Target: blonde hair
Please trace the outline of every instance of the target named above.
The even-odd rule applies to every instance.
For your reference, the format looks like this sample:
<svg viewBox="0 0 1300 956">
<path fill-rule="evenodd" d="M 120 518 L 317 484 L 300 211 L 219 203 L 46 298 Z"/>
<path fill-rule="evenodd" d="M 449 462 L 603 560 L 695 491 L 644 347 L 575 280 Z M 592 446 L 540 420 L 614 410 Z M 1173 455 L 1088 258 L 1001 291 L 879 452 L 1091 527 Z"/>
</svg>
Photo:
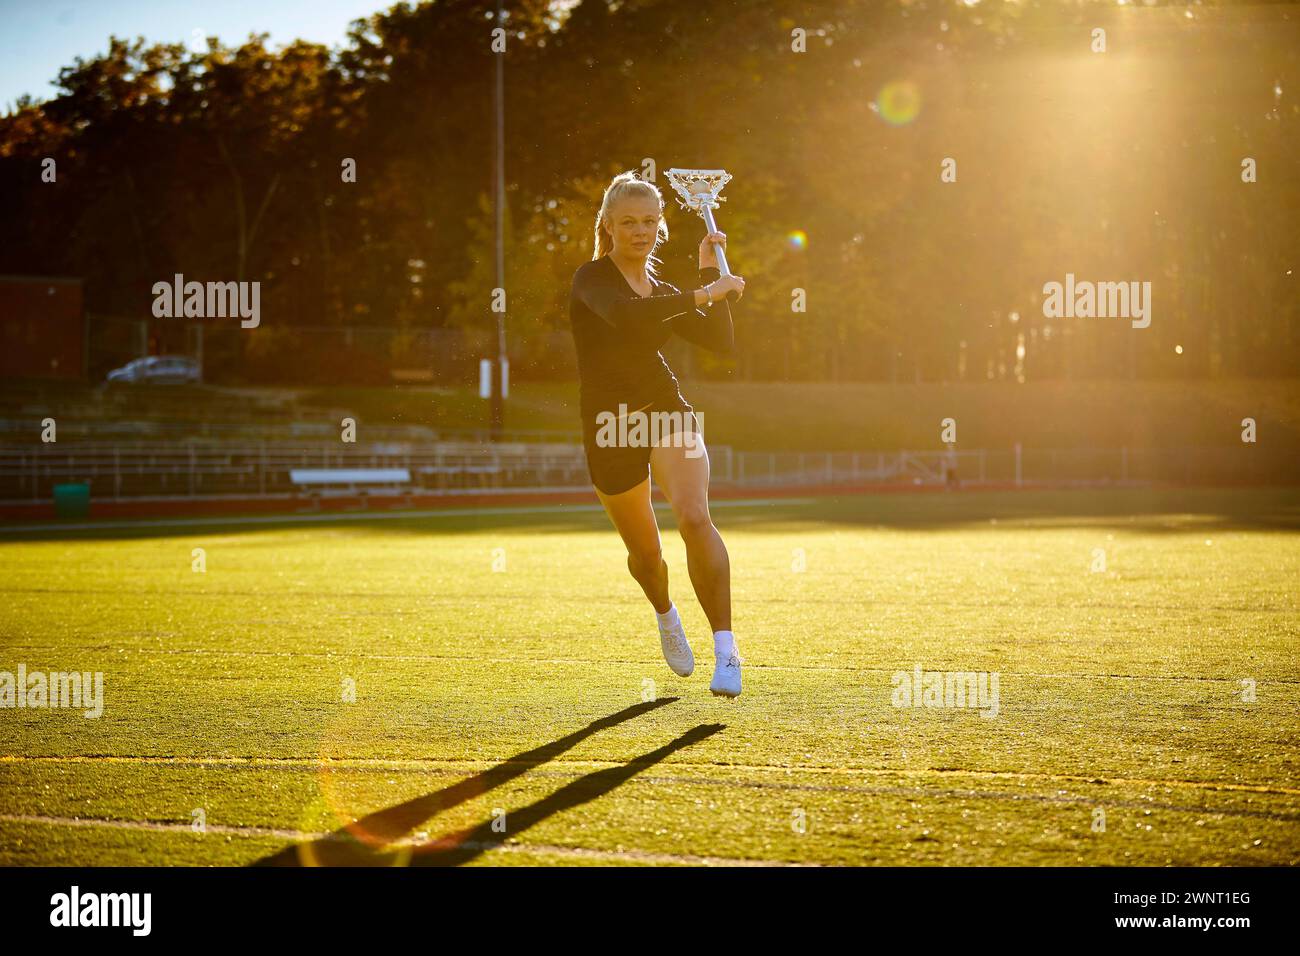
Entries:
<svg viewBox="0 0 1300 956">
<path fill-rule="evenodd" d="M 657 230 L 656 248 L 660 241 L 667 242 L 669 235 L 666 220 L 663 216 L 664 200 L 657 186 L 651 182 L 640 178 L 635 170 L 616 175 L 605 190 L 595 223 L 595 235 L 593 260 L 599 259 L 612 250 L 612 239 L 604 227 L 610 223 L 610 217 L 614 203 L 624 198 L 653 198 L 659 203 L 660 217 Z M 658 277 L 656 265 L 662 265 L 662 261 L 653 256 L 653 249 L 646 261 L 646 270 L 649 275 Z"/>
</svg>

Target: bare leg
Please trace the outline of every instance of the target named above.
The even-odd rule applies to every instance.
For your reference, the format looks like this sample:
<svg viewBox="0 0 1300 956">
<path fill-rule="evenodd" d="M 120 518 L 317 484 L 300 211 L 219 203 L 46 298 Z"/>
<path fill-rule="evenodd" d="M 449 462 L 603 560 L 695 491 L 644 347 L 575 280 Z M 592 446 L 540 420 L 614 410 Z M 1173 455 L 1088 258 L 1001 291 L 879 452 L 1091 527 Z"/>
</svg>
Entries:
<svg viewBox="0 0 1300 956">
<path fill-rule="evenodd" d="M 682 440 L 679 448 L 668 440 L 651 450 L 651 468 L 655 481 L 669 499 L 687 552 L 688 572 L 697 597 L 713 631 L 731 631 L 730 569 L 728 553 L 720 534 L 712 522 L 708 505 L 709 463 L 702 437 L 697 433 Z"/>
<path fill-rule="evenodd" d="M 662 556 L 659 530 L 651 502 L 649 476 L 629 491 L 610 496 L 595 488 L 597 495 L 628 549 L 628 569 L 658 613 L 665 613 L 669 610 L 668 567 Z"/>
</svg>

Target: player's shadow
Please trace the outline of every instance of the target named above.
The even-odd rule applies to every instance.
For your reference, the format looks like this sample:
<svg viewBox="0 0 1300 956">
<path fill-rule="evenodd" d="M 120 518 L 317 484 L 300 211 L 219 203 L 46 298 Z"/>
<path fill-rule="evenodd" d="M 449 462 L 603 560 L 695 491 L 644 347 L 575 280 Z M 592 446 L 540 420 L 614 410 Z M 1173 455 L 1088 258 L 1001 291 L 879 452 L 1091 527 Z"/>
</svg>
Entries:
<svg viewBox="0 0 1300 956">
<path fill-rule="evenodd" d="M 599 719 L 558 740 L 521 753 L 467 779 L 434 792 L 369 815 L 315 841 L 295 844 L 254 862 L 253 866 L 362 866 L 389 865 L 408 854 L 412 866 L 453 866 L 465 863 L 558 812 L 594 800 L 677 751 L 708 738 L 725 727 L 720 724 L 699 725 L 661 747 L 640 756 L 626 764 L 587 774 L 530 806 L 509 811 L 504 821 L 506 833 L 494 831 L 494 820 L 429 841 L 403 841 L 406 834 L 435 815 L 492 790 L 557 757 L 591 735 L 677 700 L 667 698 L 630 707 Z"/>
</svg>

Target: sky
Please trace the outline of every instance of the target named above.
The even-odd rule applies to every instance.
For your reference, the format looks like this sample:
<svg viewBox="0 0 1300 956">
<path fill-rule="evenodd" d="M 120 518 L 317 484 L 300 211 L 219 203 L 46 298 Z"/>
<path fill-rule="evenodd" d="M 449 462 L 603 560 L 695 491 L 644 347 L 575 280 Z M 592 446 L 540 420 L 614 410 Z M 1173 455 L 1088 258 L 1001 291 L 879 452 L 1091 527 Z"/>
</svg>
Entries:
<svg viewBox="0 0 1300 956">
<path fill-rule="evenodd" d="M 299 38 L 332 46 L 343 42 L 350 22 L 391 6 L 396 0 L 0 0 L 0 112 L 8 111 L 20 95 L 29 94 L 40 101 L 56 94 L 52 83 L 61 67 L 71 65 L 77 55 L 86 58 L 107 51 L 109 35 L 132 39 L 142 35 L 149 41 L 194 43 L 200 36 L 215 35 L 228 45 L 236 45 L 254 31 L 270 33 L 269 45 L 274 47 Z"/>
</svg>

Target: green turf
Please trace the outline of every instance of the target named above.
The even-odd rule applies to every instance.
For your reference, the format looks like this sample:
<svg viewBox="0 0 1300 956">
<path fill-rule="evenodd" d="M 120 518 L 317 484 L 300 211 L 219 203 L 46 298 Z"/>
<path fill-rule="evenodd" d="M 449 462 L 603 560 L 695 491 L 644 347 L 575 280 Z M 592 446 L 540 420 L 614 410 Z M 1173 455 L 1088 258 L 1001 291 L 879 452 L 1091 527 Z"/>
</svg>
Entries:
<svg viewBox="0 0 1300 956">
<path fill-rule="evenodd" d="M 103 671 L 106 706 L 98 720 L 67 710 L 0 710 L 0 864 L 246 864 L 256 862 L 656 865 L 732 862 L 835 864 L 1286 864 L 1300 863 L 1299 490 L 883 495 L 713 509 L 732 558 L 736 631 L 745 663 L 745 694 L 734 703 L 710 696 L 711 646 L 668 512 L 660 513 L 674 593 L 697 653 L 697 673 L 680 680 L 661 661 L 651 610 L 625 570 L 621 543 L 601 513 L 560 507 L 541 514 L 118 531 L 0 538 L 0 669 Z M 996 672 L 1000 711 L 893 707 L 891 675 L 920 663 L 925 669 Z M 372 846 L 336 832 L 355 819 L 372 838 Z M 194 547 L 207 549 L 207 573 L 190 570 Z M 342 701 L 343 680 L 356 681 L 356 703 Z M 191 830 L 194 809 L 205 812 L 207 833 Z M 322 837 L 299 852 L 294 833 Z M 1255 681 L 1256 701 L 1244 701 L 1242 680 Z M 1106 570 L 1093 572 L 1094 549 L 1104 549 Z M 505 833 L 491 829 L 495 811 L 505 811 Z"/>
</svg>

